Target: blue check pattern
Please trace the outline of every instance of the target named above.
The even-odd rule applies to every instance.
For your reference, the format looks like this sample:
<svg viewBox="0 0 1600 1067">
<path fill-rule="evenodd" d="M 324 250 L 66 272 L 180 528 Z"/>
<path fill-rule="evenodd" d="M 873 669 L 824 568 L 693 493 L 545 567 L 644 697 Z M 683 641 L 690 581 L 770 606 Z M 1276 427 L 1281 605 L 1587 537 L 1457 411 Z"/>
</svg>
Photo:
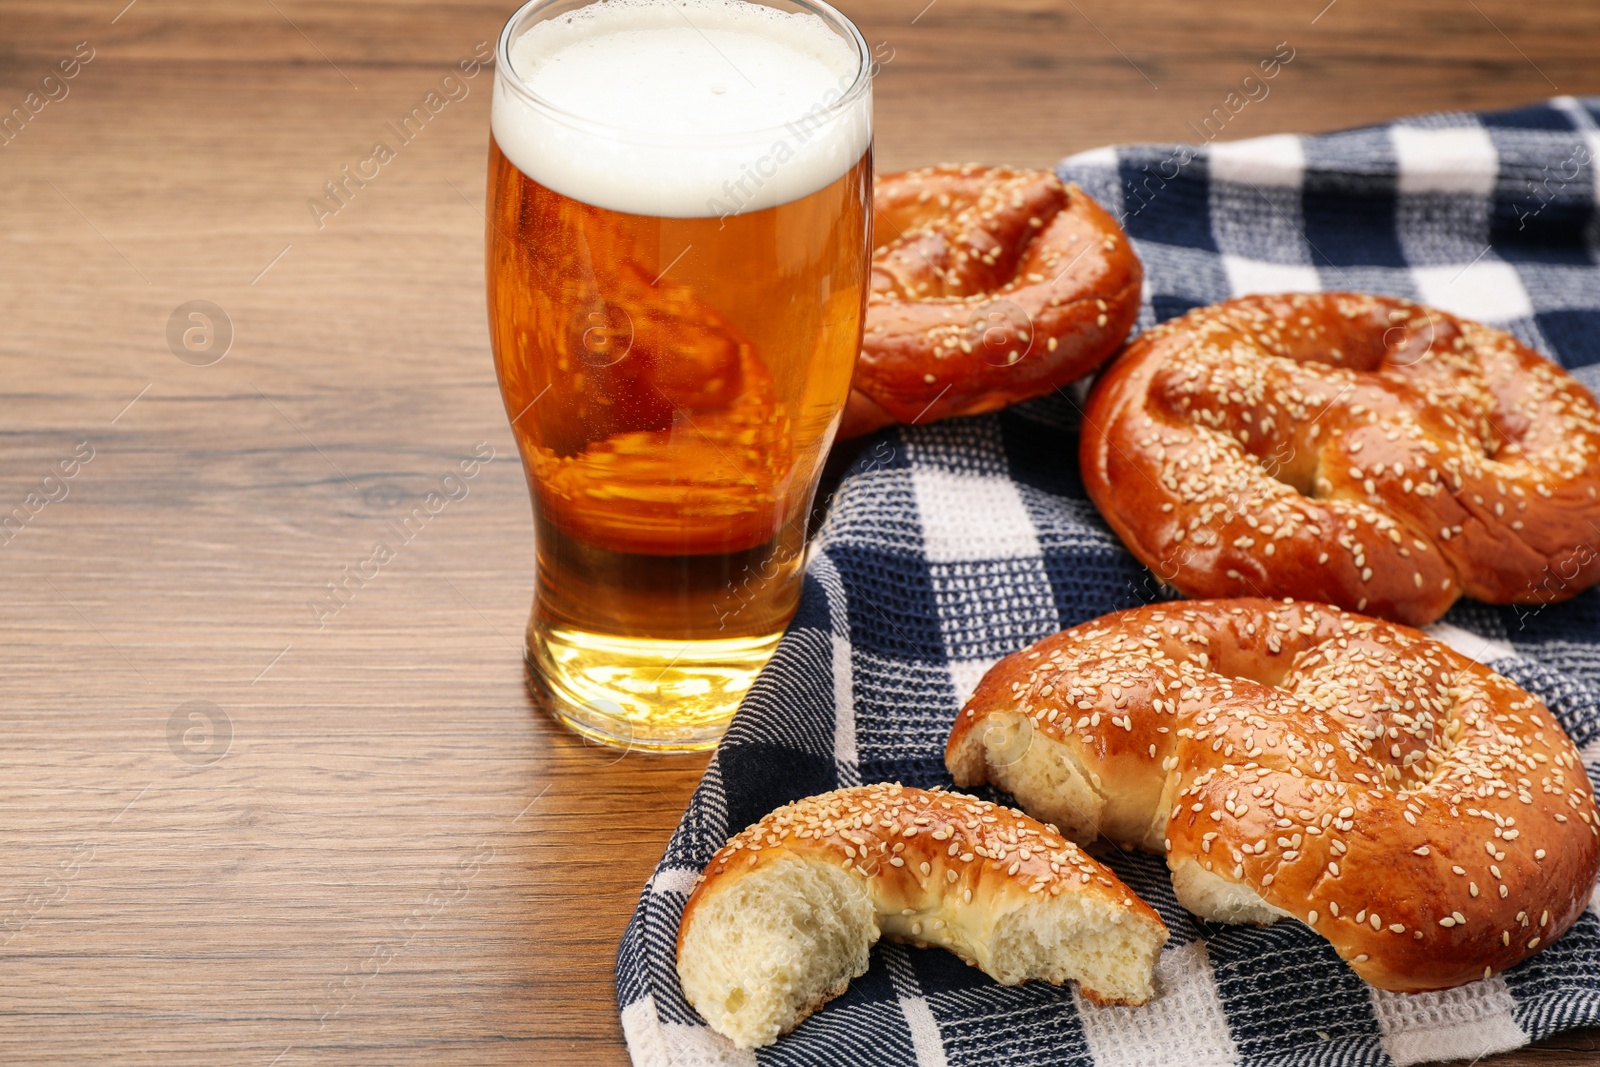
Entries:
<svg viewBox="0 0 1600 1067">
<path fill-rule="evenodd" d="M 1101 521 L 1078 479 L 1077 424 L 1081 385 L 992 416 L 889 431 L 870 443 L 840 488 L 809 564 L 800 612 L 733 722 L 641 899 L 617 955 L 617 996 L 630 1052 L 639 1067 L 751 1064 L 911 1067 L 1307 1065 L 1400 1065 L 1500 1052 L 1568 1028 L 1600 1024 L 1600 901 L 1551 948 L 1502 975 L 1448 992 L 1405 997 L 1369 989 L 1321 939 L 1296 922 L 1258 928 L 1204 924 L 1177 906 L 1162 859 L 1112 851 L 1104 858 L 1163 915 L 1173 934 L 1158 967 L 1159 997 L 1141 1009 L 1094 1007 L 1071 990 L 1037 983 L 1006 989 L 944 952 L 881 943 L 866 976 L 773 1047 L 735 1051 L 686 1004 L 673 968 L 680 910 L 698 872 L 728 836 L 792 799 L 858 783 L 891 780 L 922 786 L 951 784 L 942 762 L 944 740 L 959 706 L 994 660 L 1059 629 L 1167 595 Z M 1066 159 L 1058 167 L 1121 219 L 1147 269 L 1140 329 L 1211 302 L 1258 291 L 1353 289 L 1405 296 L 1503 327 L 1600 388 L 1600 98 L 1564 98 L 1497 114 L 1439 114 L 1324 136 L 1277 136 L 1218 145 L 1110 147 Z M 1543 697 L 1580 746 L 1592 778 L 1600 777 L 1600 588 L 1565 603 L 1523 608 L 1460 602 L 1433 632 Z"/>
</svg>

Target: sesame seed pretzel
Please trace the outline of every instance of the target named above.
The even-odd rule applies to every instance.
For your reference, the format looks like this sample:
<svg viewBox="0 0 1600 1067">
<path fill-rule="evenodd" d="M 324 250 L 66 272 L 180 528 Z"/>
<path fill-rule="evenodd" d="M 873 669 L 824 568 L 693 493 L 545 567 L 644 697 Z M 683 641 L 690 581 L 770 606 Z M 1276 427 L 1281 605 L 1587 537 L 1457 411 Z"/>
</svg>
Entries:
<svg viewBox="0 0 1600 1067">
<path fill-rule="evenodd" d="M 1194 311 L 1146 332 L 1101 376 L 1087 403 L 1080 459 L 1086 488 L 1104 517 L 1134 554 L 1164 581 L 1193 597 L 1260 595 L 1321 601 L 1416 625 L 1435 620 L 1462 594 L 1492 603 L 1543 603 L 1571 597 L 1600 578 L 1600 407 L 1577 380 L 1506 333 L 1404 300 L 1350 293 L 1243 297 Z"/>
<path fill-rule="evenodd" d="M 1153 994 L 1153 964 L 1169 934 L 1157 914 L 1107 868 L 1049 827 L 1018 811 L 963 795 L 885 783 L 841 789 L 784 805 L 728 841 L 711 859 L 686 902 L 678 937 L 678 969 L 686 997 L 714 1027 L 743 1046 L 771 1043 L 866 971 L 869 948 L 882 936 L 920 946 L 945 948 L 1006 985 L 1037 978 L 1057 983 L 1076 979 L 1083 995 L 1099 1003 L 1145 1003 Z M 795 957 L 831 956 L 851 941 L 852 964 L 836 984 L 795 988 Z M 1062 913 L 1074 918 L 1073 941 L 1101 956 L 1084 961 L 1037 935 Z M 782 1024 L 754 1028 L 746 1017 L 759 997 L 783 993 L 792 1003 Z M 801 885 L 809 892 L 796 918 L 771 905 L 778 886 L 790 900 Z"/>
<path fill-rule="evenodd" d="M 946 765 L 962 788 L 990 782 L 1012 793 L 1023 808 L 1084 845 L 1100 836 L 1166 855 L 1180 904 L 1204 918 L 1233 923 L 1298 919 L 1329 940 L 1362 978 L 1383 989 L 1412 992 L 1453 987 L 1508 968 L 1558 937 L 1582 914 L 1600 868 L 1600 823 L 1591 786 L 1574 746 L 1542 702 L 1491 670 L 1410 628 L 1313 604 L 1244 599 L 1177 602 L 1110 614 L 1043 640 L 995 665 L 958 717 L 947 746 Z"/>
<path fill-rule="evenodd" d="M 968 165 L 944 166 L 884 175 L 874 184 L 874 257 L 864 338 L 841 434 L 851 436 L 895 422 L 923 422 L 990 411 L 1049 392 L 1098 368 L 1119 346 L 1136 320 L 1143 268 L 1115 220 L 1077 187 L 1065 185 L 1051 172 Z"/>
</svg>

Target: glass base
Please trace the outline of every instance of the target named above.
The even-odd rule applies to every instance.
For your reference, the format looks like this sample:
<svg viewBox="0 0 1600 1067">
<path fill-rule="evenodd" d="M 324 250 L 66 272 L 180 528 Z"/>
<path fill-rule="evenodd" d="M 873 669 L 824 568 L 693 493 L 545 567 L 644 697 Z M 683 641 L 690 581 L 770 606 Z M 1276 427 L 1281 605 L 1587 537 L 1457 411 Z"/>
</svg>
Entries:
<svg viewBox="0 0 1600 1067">
<path fill-rule="evenodd" d="M 537 619 L 529 623 L 526 652 L 529 663 L 551 699 L 553 714 L 573 731 L 604 744 L 635 750 L 658 752 L 686 752 L 714 748 L 755 677 L 776 649 L 782 631 L 758 637 L 687 641 L 621 637 L 547 626 Z"/>
</svg>

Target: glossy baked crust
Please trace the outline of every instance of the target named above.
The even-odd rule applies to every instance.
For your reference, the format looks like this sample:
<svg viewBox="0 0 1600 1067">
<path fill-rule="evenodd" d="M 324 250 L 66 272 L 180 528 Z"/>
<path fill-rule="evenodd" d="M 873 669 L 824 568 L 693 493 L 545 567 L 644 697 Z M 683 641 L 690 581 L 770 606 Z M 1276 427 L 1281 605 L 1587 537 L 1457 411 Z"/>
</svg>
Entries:
<svg viewBox="0 0 1600 1067">
<path fill-rule="evenodd" d="M 1112 217 L 1077 187 L 1065 185 L 1051 172 L 967 165 L 934 167 L 882 176 L 875 182 L 873 274 L 864 337 L 843 432 L 846 437 L 893 422 L 924 423 L 952 416 L 982 413 L 1045 394 L 1098 368 L 1122 343 L 1137 318 L 1143 271 L 1124 233 Z"/>
<path fill-rule="evenodd" d="M 961 712 L 947 744 L 947 766 L 962 788 L 988 782 L 1010 791 L 1024 809 L 1086 845 L 1098 836 L 1165 854 L 1181 904 L 1206 917 L 1227 921 L 1300 920 L 1325 937 L 1368 983 L 1409 993 L 1451 987 L 1502 971 L 1556 940 L 1586 908 L 1600 863 L 1600 830 L 1591 786 L 1574 746 L 1542 702 L 1497 673 L 1410 628 L 1320 605 L 1245 599 L 1161 604 L 1105 616 L 1043 640 L 995 665 Z"/>
<path fill-rule="evenodd" d="M 1404 300 L 1348 293 L 1245 297 L 1190 312 L 1140 335 L 1099 378 L 1086 407 L 1080 457 L 1085 486 L 1101 513 L 1133 553 L 1163 581 L 1194 597 L 1259 595 L 1321 601 L 1417 626 L 1436 619 L 1461 595 L 1493 603 L 1543 604 L 1571 597 L 1600 578 L 1600 408 L 1577 380 L 1506 333 Z"/>
</svg>

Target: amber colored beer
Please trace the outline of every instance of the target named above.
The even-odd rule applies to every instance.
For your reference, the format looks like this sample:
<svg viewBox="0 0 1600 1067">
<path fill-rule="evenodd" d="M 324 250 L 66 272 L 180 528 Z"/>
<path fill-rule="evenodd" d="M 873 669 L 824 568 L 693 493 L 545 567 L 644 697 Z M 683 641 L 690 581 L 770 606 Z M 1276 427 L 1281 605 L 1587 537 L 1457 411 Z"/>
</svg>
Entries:
<svg viewBox="0 0 1600 1067">
<path fill-rule="evenodd" d="M 715 740 L 797 606 L 808 512 L 859 350 L 867 288 L 871 179 L 870 150 L 834 182 L 797 200 L 749 213 L 683 218 L 629 214 L 587 204 L 545 187 L 518 170 L 491 138 L 487 243 L 489 321 L 500 384 L 529 480 L 536 526 L 537 585 L 528 633 L 529 655 L 563 718 L 581 731 L 650 748 L 698 747 Z"/>
</svg>

